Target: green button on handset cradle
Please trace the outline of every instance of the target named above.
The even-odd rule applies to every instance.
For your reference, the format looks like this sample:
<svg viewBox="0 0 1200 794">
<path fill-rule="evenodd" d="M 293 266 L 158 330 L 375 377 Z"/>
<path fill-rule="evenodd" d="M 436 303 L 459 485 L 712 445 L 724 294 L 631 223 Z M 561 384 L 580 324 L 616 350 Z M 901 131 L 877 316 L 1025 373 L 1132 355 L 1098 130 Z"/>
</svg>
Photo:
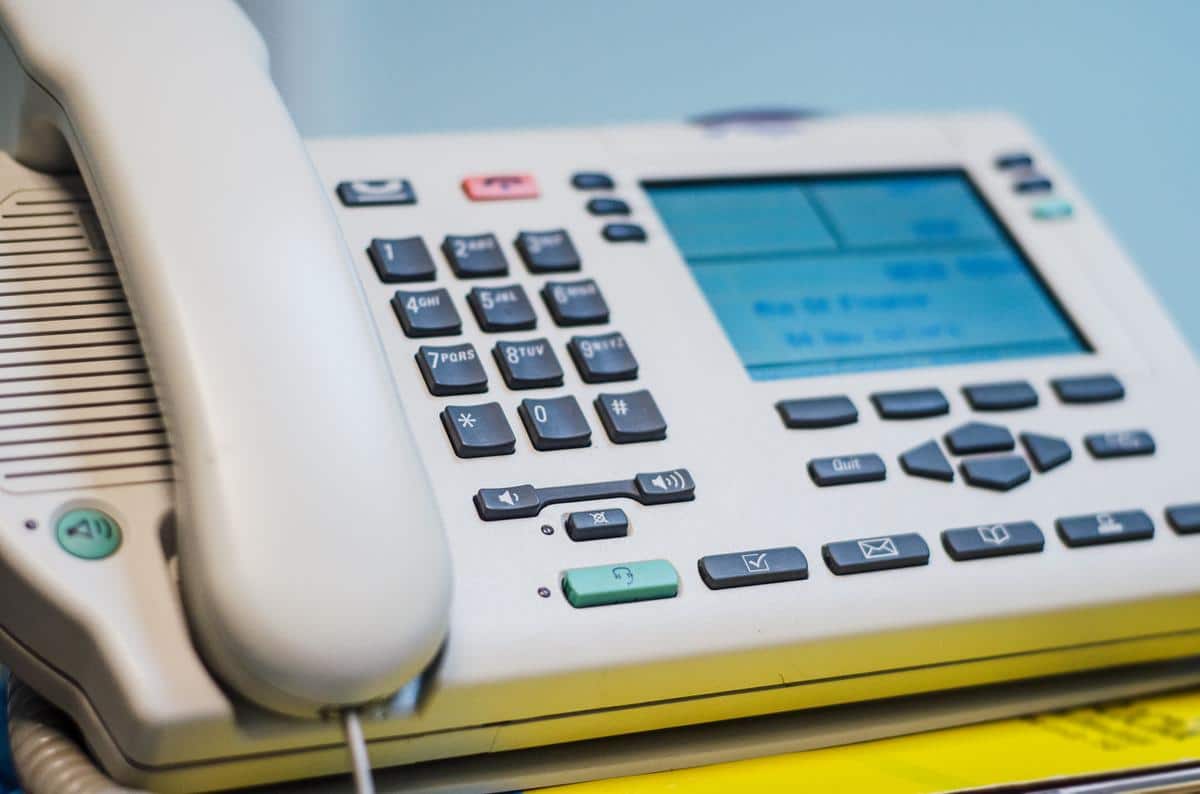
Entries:
<svg viewBox="0 0 1200 794">
<path fill-rule="evenodd" d="M 120 527 L 116 520 L 102 511 L 91 508 L 77 508 L 62 515 L 56 523 L 56 536 L 59 543 L 67 552 L 79 558 L 92 560 L 105 558 L 114 553 L 120 545 L 122 537 Z"/>
</svg>

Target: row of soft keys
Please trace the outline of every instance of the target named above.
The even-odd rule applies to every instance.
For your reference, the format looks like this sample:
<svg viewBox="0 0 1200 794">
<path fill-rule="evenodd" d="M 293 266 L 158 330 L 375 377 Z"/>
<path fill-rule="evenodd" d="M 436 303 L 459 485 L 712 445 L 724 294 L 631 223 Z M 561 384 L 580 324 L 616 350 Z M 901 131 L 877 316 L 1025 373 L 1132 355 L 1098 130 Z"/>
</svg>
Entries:
<svg viewBox="0 0 1200 794">
<path fill-rule="evenodd" d="M 673 597 L 678 594 L 680 576 L 669 561 L 658 559 L 566 570 L 562 578 L 563 595 L 576 608 Z M 800 548 L 788 546 L 703 556 L 697 563 L 699 575 L 708 588 L 715 590 L 808 579 L 808 560 Z M 928 565 L 931 551 L 922 534 L 913 532 L 830 542 L 821 547 L 821 558 L 832 573 L 839 576 Z M 1043 552 L 1046 536 L 1033 520 L 951 528 L 940 533 L 941 544 L 949 557 L 956 562 Z M 1125 510 L 1063 517 L 1055 520 L 1055 532 L 1066 547 L 1078 548 L 1152 539 L 1156 530 L 1153 519 L 1144 510 Z M 1163 512 L 1168 523 L 1178 535 L 1200 534 L 1200 502 L 1169 507 Z"/>
</svg>

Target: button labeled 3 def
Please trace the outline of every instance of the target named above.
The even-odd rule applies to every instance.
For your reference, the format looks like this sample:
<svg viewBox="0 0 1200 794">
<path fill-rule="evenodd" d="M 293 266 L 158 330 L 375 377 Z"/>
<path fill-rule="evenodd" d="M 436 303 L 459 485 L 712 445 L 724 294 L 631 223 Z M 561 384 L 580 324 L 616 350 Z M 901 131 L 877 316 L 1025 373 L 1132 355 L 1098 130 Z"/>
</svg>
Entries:
<svg viewBox="0 0 1200 794">
<path fill-rule="evenodd" d="M 62 515 L 56 522 L 56 537 L 61 547 L 69 553 L 79 558 L 92 560 L 104 558 L 114 553 L 121 544 L 122 536 L 120 527 L 116 520 L 102 511 L 92 508 L 76 508 Z"/>
</svg>

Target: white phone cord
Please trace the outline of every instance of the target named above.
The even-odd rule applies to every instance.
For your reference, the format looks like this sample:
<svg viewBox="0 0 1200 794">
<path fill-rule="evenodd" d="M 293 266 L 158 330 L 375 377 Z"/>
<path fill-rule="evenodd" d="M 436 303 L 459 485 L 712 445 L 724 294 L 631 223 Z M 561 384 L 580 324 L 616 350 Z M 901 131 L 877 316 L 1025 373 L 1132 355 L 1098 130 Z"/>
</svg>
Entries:
<svg viewBox="0 0 1200 794">
<path fill-rule="evenodd" d="M 375 794 L 375 788 L 366 744 L 358 712 L 352 709 L 346 709 L 341 712 L 343 732 L 351 758 L 353 778 L 355 783 L 357 794 Z"/>
</svg>

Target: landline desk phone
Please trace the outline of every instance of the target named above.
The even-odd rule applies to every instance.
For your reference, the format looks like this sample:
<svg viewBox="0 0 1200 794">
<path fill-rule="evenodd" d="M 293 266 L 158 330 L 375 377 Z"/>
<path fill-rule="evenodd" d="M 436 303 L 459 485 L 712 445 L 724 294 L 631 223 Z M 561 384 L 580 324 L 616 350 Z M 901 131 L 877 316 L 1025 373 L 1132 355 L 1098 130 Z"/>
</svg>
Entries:
<svg viewBox="0 0 1200 794">
<path fill-rule="evenodd" d="M 183 792 L 344 773 L 348 761 L 331 713 L 358 708 L 377 767 L 456 758 L 497 759 L 503 771 L 447 783 L 475 761 L 445 763 L 447 786 L 518 785 L 601 773 L 601 761 L 525 779 L 504 763 L 526 749 L 659 729 L 644 766 L 687 763 L 668 728 L 797 711 L 801 725 L 862 701 L 857 722 L 811 740 L 843 742 L 927 723 L 886 719 L 888 697 L 958 689 L 940 718 L 974 719 L 974 686 L 1137 665 L 1145 687 L 1193 681 L 1200 643 L 1197 366 L 1176 329 L 1065 173 L 1019 123 L 997 114 L 834 118 L 756 128 L 664 124 L 588 130 L 301 141 L 269 78 L 263 42 L 233 4 L 5 2 L 5 156 L 0 162 L 0 659 L 72 718 L 106 772 L 127 783 Z"/>
</svg>

